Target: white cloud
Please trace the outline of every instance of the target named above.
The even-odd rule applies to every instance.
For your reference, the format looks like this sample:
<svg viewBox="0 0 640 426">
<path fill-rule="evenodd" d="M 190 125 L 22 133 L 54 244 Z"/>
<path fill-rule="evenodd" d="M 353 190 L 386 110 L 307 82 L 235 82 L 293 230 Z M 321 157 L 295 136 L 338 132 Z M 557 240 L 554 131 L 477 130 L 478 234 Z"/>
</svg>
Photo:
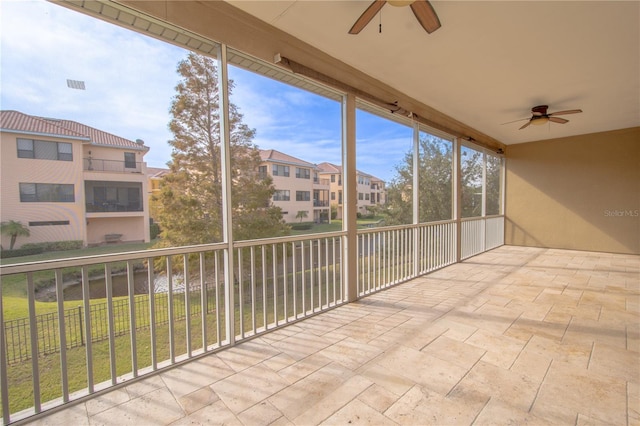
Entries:
<svg viewBox="0 0 640 426">
<path fill-rule="evenodd" d="M 1 109 L 17 109 L 28 114 L 75 120 L 131 140 L 142 138 L 151 149 L 145 158 L 150 166 L 164 166 L 170 159 L 171 149 L 167 142 L 172 136 L 168 129 L 170 104 L 179 78 L 176 72 L 177 63 L 186 57 L 188 51 L 44 1 L 1 1 L 0 44 L 1 52 Z M 231 100 L 244 116 L 244 123 L 257 130 L 255 142 L 261 149 L 273 148 L 312 163 L 341 163 L 341 115 L 339 103 L 231 66 L 229 75 L 236 81 Z M 412 146 L 405 138 L 406 128 L 370 115 L 359 114 L 357 167 L 384 179 L 390 179 L 393 167 Z M 67 87 L 66 79 L 85 81 L 86 90 L 75 90 Z"/>
</svg>

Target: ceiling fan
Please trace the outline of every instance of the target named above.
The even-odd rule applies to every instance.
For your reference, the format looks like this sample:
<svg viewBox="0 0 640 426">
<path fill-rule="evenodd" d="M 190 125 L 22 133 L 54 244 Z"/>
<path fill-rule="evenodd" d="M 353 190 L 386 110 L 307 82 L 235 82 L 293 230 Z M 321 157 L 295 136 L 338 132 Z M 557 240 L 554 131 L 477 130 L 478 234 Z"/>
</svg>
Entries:
<svg viewBox="0 0 640 426">
<path fill-rule="evenodd" d="M 441 25 L 438 17 L 430 3 L 426 0 L 375 0 L 360 16 L 349 31 L 349 34 L 358 34 L 378 13 L 386 3 L 399 7 L 409 5 L 417 19 L 427 33 L 431 33 L 438 29 Z"/>
<path fill-rule="evenodd" d="M 548 122 L 553 122 L 561 124 L 566 124 L 569 120 L 562 118 L 556 116 L 561 115 L 565 115 L 569 114 L 582 113 L 581 109 L 566 110 L 548 113 L 548 105 L 540 105 L 531 108 L 532 116 L 528 118 L 512 121 L 504 124 L 510 124 L 518 121 L 529 120 L 518 129 L 521 130 L 532 124 L 535 125 L 542 125 Z"/>
</svg>

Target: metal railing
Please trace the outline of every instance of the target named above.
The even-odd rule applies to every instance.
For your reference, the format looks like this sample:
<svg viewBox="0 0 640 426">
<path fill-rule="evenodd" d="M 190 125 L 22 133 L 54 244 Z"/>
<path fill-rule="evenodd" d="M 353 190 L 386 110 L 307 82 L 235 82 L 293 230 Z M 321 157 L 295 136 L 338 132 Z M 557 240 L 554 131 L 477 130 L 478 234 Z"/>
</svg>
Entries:
<svg viewBox="0 0 640 426">
<path fill-rule="evenodd" d="M 114 160 L 99 159 L 87 157 L 88 158 L 83 158 L 83 170 L 88 171 L 101 171 L 108 172 L 131 173 L 142 173 L 142 162 L 133 162 Z"/>
<path fill-rule="evenodd" d="M 451 264 L 456 262 L 456 221 L 444 221 L 426 224 L 379 228 L 358 231 L 358 252 L 359 256 L 358 281 L 358 294 L 361 296 L 381 290 Z"/>
<path fill-rule="evenodd" d="M 224 243 L 1 266 L 0 271 L 4 284 L 0 291 L 0 377 L 3 421 L 7 424 L 55 406 L 190 358 L 196 357 L 344 303 L 341 261 L 343 232 L 327 234 L 236 242 L 231 254 Z M 27 318 L 11 318 L 5 309 L 4 286 L 8 279 L 27 290 Z M 41 304 L 36 305 L 36 291 L 51 275 L 55 297 L 54 312 L 41 312 Z M 69 288 L 69 277 L 80 277 L 81 301 L 65 301 L 65 287 Z M 114 296 L 114 282 L 124 273 L 125 296 Z M 92 282 L 99 278 L 102 295 L 93 298 Z M 136 294 L 140 287 L 137 276 L 144 276 L 147 284 L 142 294 Z M 226 274 L 227 258 L 235 259 L 231 272 Z"/>
<path fill-rule="evenodd" d="M 0 266 L 0 311 L 0 374 L 2 418 L 5 424 L 26 418 L 47 409 L 199 356 L 343 304 L 347 293 L 342 263 L 347 232 L 329 233 L 234 242 L 232 249 L 222 243 Z M 357 230 L 356 283 L 358 297 L 375 292 L 456 262 L 458 251 L 463 258 L 502 244 L 504 217 L 493 217 Z M 12 314 L 10 288 L 26 291 L 26 319 Z M 36 292 L 49 279 L 56 302 L 36 305 Z M 78 276 L 80 300 L 65 301 L 65 292 Z"/>
<path fill-rule="evenodd" d="M 504 243 L 504 216 L 490 216 L 488 217 L 483 217 L 463 219 L 461 226 L 461 260 L 465 259 L 501 245 Z"/>
</svg>

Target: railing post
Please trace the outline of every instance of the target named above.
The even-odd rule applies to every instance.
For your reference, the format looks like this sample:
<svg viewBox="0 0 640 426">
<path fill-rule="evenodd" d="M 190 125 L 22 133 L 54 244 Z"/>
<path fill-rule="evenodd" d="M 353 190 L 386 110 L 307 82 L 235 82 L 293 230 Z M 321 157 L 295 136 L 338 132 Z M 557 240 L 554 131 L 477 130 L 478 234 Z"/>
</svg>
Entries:
<svg viewBox="0 0 640 426">
<path fill-rule="evenodd" d="M 357 247 L 357 212 L 356 159 L 356 106 L 355 95 L 347 94 L 343 99 L 342 111 L 343 117 L 343 149 L 343 177 L 344 181 L 343 196 L 343 230 L 347 233 L 345 238 L 343 267 L 345 280 L 346 302 L 356 301 L 358 297 L 358 282 L 357 273 L 359 261 Z"/>
<path fill-rule="evenodd" d="M 413 209 L 413 218 L 412 222 L 414 226 L 412 230 L 413 242 L 412 241 L 413 257 L 413 272 L 412 270 L 413 277 L 417 277 L 419 274 L 419 262 L 420 256 L 419 247 L 419 236 L 417 224 L 420 222 L 419 211 L 420 192 L 419 183 L 419 154 L 419 123 L 414 121 L 413 126 Z"/>
<path fill-rule="evenodd" d="M 78 327 L 80 335 L 80 346 L 84 346 L 84 336 L 82 324 L 82 306 L 78 306 L 77 308 L 78 322 L 79 326 Z"/>
<path fill-rule="evenodd" d="M 455 261 L 456 263 L 461 261 L 462 245 L 462 224 L 461 220 L 462 208 L 462 198 L 461 183 L 462 179 L 461 166 L 461 146 L 459 138 L 455 138 L 453 142 L 454 143 L 453 158 L 453 178 L 454 182 L 453 186 L 454 196 L 452 197 L 453 201 L 453 208 L 456 232 L 456 254 Z"/>
<path fill-rule="evenodd" d="M 224 261 L 226 324 L 226 335 L 231 345 L 235 344 L 235 327 L 234 272 L 234 257 L 233 246 L 231 192 L 231 155 L 229 109 L 228 75 L 227 64 L 227 46 L 221 43 L 218 47 L 218 73 L 219 117 L 221 159 L 222 207 L 223 242 L 227 244 L 224 253 Z"/>
</svg>

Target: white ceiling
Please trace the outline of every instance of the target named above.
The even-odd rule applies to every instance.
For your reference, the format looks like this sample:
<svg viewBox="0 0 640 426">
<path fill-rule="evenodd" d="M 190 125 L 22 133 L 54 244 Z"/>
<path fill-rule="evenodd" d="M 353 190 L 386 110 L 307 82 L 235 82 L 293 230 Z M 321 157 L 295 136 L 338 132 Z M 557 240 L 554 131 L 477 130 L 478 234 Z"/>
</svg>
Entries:
<svg viewBox="0 0 640 426">
<path fill-rule="evenodd" d="M 381 11 L 382 33 L 377 32 L 381 17 L 376 16 L 359 35 L 349 35 L 348 30 L 371 1 L 231 0 L 231 4 L 428 105 L 506 144 L 510 144 L 640 126 L 640 1 L 431 1 L 443 27 L 429 35 L 421 28 L 409 7 L 396 7 L 386 4 Z M 564 116 L 570 123 L 535 126 L 517 130 L 525 121 L 509 124 L 502 123 L 529 117 L 531 108 L 541 104 L 549 104 L 549 112 L 581 108 L 584 113 Z"/>
</svg>

